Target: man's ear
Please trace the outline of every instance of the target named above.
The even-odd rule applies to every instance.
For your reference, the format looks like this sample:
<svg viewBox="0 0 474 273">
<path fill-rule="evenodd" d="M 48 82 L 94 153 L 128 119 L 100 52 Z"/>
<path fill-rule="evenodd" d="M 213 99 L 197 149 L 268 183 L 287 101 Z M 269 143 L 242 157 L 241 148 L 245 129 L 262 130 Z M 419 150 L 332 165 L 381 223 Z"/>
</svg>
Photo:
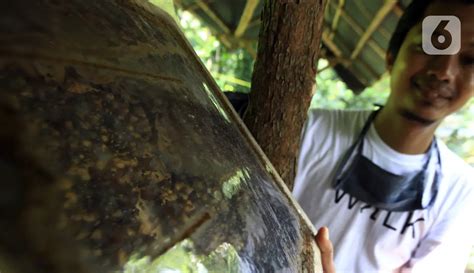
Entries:
<svg viewBox="0 0 474 273">
<path fill-rule="evenodd" d="M 386 68 L 389 73 L 391 73 L 391 71 L 393 67 L 394 61 L 395 61 L 394 56 L 391 52 L 387 52 L 386 55 Z"/>
</svg>

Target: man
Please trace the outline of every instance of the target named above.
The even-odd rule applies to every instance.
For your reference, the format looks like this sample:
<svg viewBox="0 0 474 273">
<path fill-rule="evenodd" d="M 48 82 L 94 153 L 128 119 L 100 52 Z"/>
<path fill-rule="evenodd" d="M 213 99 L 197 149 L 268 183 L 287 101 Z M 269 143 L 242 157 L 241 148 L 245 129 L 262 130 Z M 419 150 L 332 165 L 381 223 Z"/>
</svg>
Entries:
<svg viewBox="0 0 474 273">
<path fill-rule="evenodd" d="M 328 226 L 319 230 L 316 240 L 322 252 L 323 266 L 326 273 L 341 272 L 463 272 L 474 238 L 474 170 L 448 149 L 445 144 L 434 136 L 435 131 L 445 117 L 457 111 L 470 100 L 474 92 L 474 0 L 445 1 L 441 0 L 414 0 L 404 13 L 391 40 L 387 54 L 387 67 L 391 77 L 391 92 L 385 106 L 380 111 L 339 111 L 317 110 L 311 111 L 303 132 L 294 191 L 295 196 L 315 226 Z M 461 21 L 461 47 L 459 52 L 448 55 L 431 55 L 424 52 L 422 44 L 422 20 L 429 15 L 454 15 Z M 328 227 L 331 232 L 331 241 L 328 240 Z"/>
</svg>

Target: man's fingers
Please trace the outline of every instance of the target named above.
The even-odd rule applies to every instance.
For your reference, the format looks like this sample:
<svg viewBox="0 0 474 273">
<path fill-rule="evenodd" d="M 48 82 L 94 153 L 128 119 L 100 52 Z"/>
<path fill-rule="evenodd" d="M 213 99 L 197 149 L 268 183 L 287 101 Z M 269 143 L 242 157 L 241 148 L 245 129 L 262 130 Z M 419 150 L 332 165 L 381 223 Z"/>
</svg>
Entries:
<svg viewBox="0 0 474 273">
<path fill-rule="evenodd" d="M 321 256 L 324 273 L 335 273 L 335 269 L 333 259 L 333 247 L 331 242 L 329 239 L 329 231 L 327 227 L 323 227 L 319 229 L 317 234 L 315 238 L 318 246 L 321 252 Z"/>
</svg>

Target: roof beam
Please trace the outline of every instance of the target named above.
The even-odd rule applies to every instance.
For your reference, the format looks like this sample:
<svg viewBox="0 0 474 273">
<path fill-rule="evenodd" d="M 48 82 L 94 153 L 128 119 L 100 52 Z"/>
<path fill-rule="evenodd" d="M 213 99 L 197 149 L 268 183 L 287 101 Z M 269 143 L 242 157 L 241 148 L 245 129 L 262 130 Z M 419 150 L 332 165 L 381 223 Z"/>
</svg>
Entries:
<svg viewBox="0 0 474 273">
<path fill-rule="evenodd" d="M 174 3 L 182 9 L 186 11 L 191 11 L 197 8 L 198 7 L 196 3 L 193 2 L 193 3 L 186 5 L 185 6 L 182 2 L 182 0 L 174 0 Z"/>
<path fill-rule="evenodd" d="M 353 52 L 352 53 L 350 58 L 353 60 L 358 56 L 364 46 L 370 38 L 375 31 L 379 26 L 388 14 L 394 7 L 397 3 L 397 1 L 395 0 L 387 0 L 384 5 L 380 8 L 375 17 L 372 21 L 368 28 L 359 40 Z"/>
<path fill-rule="evenodd" d="M 395 13 L 398 17 L 399 18 L 401 17 L 404 11 L 403 10 L 403 9 L 399 3 L 396 6 L 395 4 L 394 11 Z"/>
<path fill-rule="evenodd" d="M 334 42 L 329 38 L 329 34 L 328 31 L 324 31 L 322 35 L 322 38 L 323 42 L 331 52 L 335 55 L 338 62 L 347 67 L 348 66 L 350 65 L 348 60 L 346 59 L 344 59 L 343 54 L 342 52 Z"/>
<path fill-rule="evenodd" d="M 373 16 L 368 10 L 366 7 L 367 3 L 368 2 L 359 1 L 357 0 L 353 2 L 357 7 L 366 20 L 370 21 L 369 20 L 374 17 Z M 377 30 L 385 39 L 389 40 L 391 36 L 391 32 L 390 34 L 383 26 L 380 26 Z"/>
<path fill-rule="evenodd" d="M 244 41 L 243 46 L 254 60 L 256 59 L 257 53 L 256 51 L 253 47 L 251 42 L 245 42 Z"/>
<path fill-rule="evenodd" d="M 260 25 L 261 21 L 260 17 L 258 17 L 252 20 L 251 21 L 248 26 L 249 29 L 249 27 L 253 27 L 259 25 Z"/>
<path fill-rule="evenodd" d="M 182 9 L 186 11 L 190 11 L 194 10 L 198 8 L 198 5 L 195 3 L 191 3 L 193 4 L 190 4 L 186 6 L 182 6 Z"/>
<path fill-rule="evenodd" d="M 378 78 L 378 75 L 374 69 L 367 63 L 366 63 L 364 59 L 358 59 L 357 61 L 348 59 L 345 59 L 344 62 L 340 62 L 348 69 L 355 75 L 360 75 L 361 77 L 361 72 L 354 68 L 354 65 L 356 62 L 363 67 L 363 69 L 369 73 L 373 78 Z M 347 42 L 343 41 L 341 43 L 340 50 L 344 49 L 345 52 L 348 52 L 349 50 L 346 45 L 347 45 Z M 367 80 L 364 82 L 368 82 Z"/>
<path fill-rule="evenodd" d="M 328 62 L 328 64 L 322 68 L 317 70 L 317 73 L 319 73 L 330 68 L 332 69 L 333 68 L 338 64 L 343 62 L 342 60 L 336 57 L 336 58 L 334 57 L 320 56 L 319 59 L 325 58 Z"/>
<path fill-rule="evenodd" d="M 331 27 L 331 31 L 329 35 L 329 38 L 332 40 L 334 36 L 337 29 L 338 22 L 345 4 L 345 0 L 339 0 L 339 3 L 337 7 L 336 12 L 333 19 Z"/>
<path fill-rule="evenodd" d="M 196 10 L 195 6 L 199 7 L 213 22 L 217 25 L 219 29 L 216 29 L 216 27 L 208 26 L 216 36 L 221 43 L 228 48 L 233 48 L 237 42 L 233 38 L 230 30 L 224 22 L 218 17 L 214 11 L 210 9 L 206 2 L 202 0 L 197 0 L 192 4 L 193 8 L 185 9 L 186 10 L 194 14 L 198 19 L 200 17 L 196 14 Z M 182 4 L 180 0 L 175 0 L 175 4 L 176 3 L 184 9 Z M 222 34 L 219 32 L 222 31 Z"/>
<path fill-rule="evenodd" d="M 362 28 L 358 25 L 359 24 L 353 20 L 343 9 L 341 13 L 342 18 L 352 27 L 357 34 L 362 36 L 364 32 Z M 385 58 L 385 50 L 382 49 L 378 44 L 371 40 L 370 41 L 369 39 L 368 44 L 380 58 L 384 60 Z M 335 5 L 334 1 L 328 1 L 330 4 Z"/>
<path fill-rule="evenodd" d="M 342 52 L 341 51 L 337 46 L 329 37 L 330 34 L 326 31 L 324 31 L 322 35 L 322 39 L 325 45 L 333 52 L 336 57 L 340 57 L 342 56 Z"/>
<path fill-rule="evenodd" d="M 218 17 L 214 11 L 210 9 L 208 5 L 202 0 L 196 0 L 196 4 L 204 11 L 206 15 L 210 17 L 221 29 L 225 34 L 230 34 L 231 32 L 230 30 L 224 22 Z"/>
<path fill-rule="evenodd" d="M 242 14 L 237 27 L 234 33 L 234 36 L 238 38 L 244 34 L 253 16 L 255 10 L 259 2 L 259 0 L 247 0 L 246 3 L 245 7 Z"/>
</svg>

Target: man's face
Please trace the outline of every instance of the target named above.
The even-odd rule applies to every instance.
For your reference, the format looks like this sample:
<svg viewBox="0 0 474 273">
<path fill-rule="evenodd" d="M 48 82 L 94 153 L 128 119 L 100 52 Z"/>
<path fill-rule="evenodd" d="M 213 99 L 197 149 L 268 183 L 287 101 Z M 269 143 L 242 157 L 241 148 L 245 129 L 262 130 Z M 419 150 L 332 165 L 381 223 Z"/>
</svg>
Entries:
<svg viewBox="0 0 474 273">
<path fill-rule="evenodd" d="M 399 114 L 411 121 L 425 121 L 426 124 L 437 123 L 466 104 L 474 93 L 474 5 L 468 5 L 455 2 L 437 1 L 429 6 L 425 15 L 455 15 L 461 20 L 461 49 L 456 55 L 427 55 L 422 48 L 422 22 L 412 28 L 405 38 L 394 63 L 388 56 L 388 65 L 391 76 L 391 92 L 386 107 Z"/>
</svg>

